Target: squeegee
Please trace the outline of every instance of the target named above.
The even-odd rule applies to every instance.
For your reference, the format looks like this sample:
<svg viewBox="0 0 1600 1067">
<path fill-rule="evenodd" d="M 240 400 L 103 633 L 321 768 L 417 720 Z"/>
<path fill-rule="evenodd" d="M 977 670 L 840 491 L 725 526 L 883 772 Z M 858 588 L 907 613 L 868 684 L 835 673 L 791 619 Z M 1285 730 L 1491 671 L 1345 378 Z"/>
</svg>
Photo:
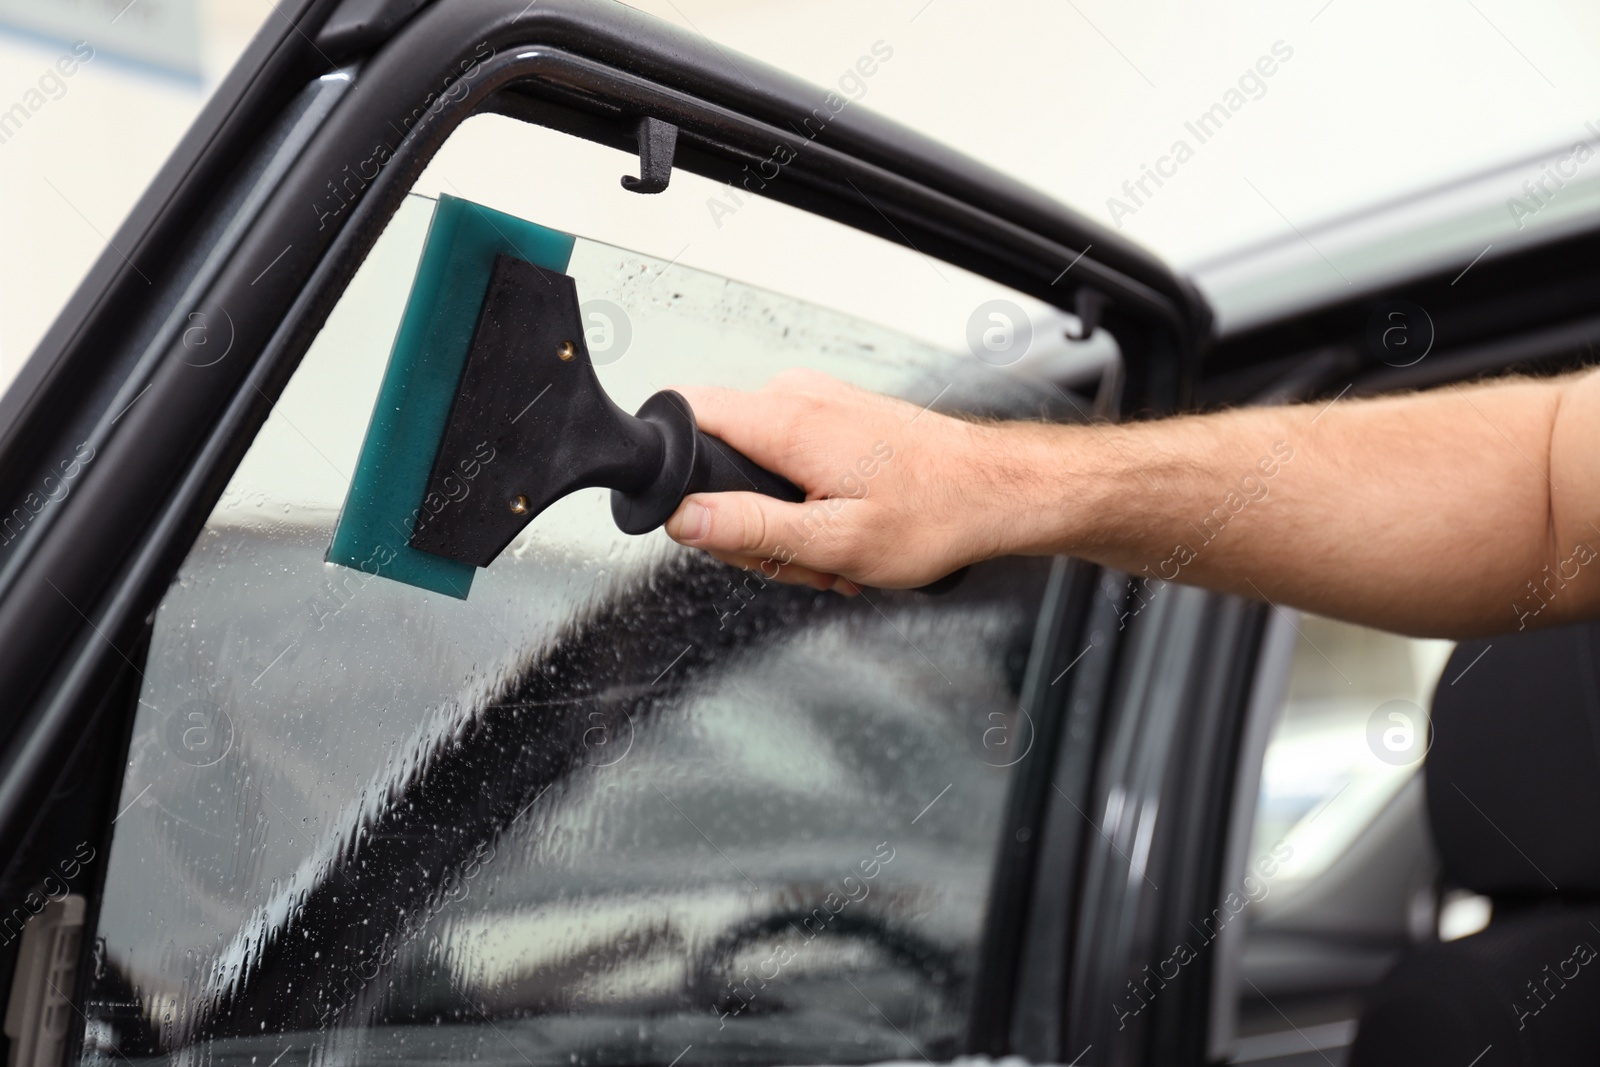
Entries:
<svg viewBox="0 0 1600 1067">
<path fill-rule="evenodd" d="M 656 392 L 631 416 L 610 400 L 597 378 L 585 341 L 576 282 L 566 273 L 575 237 L 458 198 L 440 196 L 346 499 L 326 557 L 329 561 L 465 600 L 477 569 L 488 566 L 531 521 L 562 497 L 583 488 L 610 488 L 612 517 L 623 533 L 642 534 L 660 527 L 691 492 L 751 491 L 796 503 L 805 497 L 799 488 L 698 429 L 693 411 L 680 393 Z"/>
</svg>

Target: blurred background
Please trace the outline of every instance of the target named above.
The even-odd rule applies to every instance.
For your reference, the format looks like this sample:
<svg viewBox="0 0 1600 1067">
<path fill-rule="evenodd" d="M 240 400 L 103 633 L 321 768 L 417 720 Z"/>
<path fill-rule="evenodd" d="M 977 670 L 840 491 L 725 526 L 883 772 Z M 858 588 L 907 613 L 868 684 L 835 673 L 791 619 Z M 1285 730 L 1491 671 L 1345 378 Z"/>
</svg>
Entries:
<svg viewBox="0 0 1600 1067">
<path fill-rule="evenodd" d="M 893 57 L 870 82 L 861 103 L 974 155 L 1135 238 L 1183 268 L 1407 191 L 1525 156 L 1531 163 L 1505 172 L 1505 197 L 1525 197 L 1520 180 L 1538 178 L 1541 152 L 1554 159 L 1580 140 L 1600 146 L 1600 28 L 1600 6 L 1584 0 L 1228 0 L 1199 5 L 1181 0 L 1007 0 L 635 0 L 634 6 L 820 84 L 830 85 L 876 41 L 893 48 Z M 251 36 L 265 20 L 283 17 L 268 0 L 0 0 L 0 388 L 10 380 Z M 1204 143 L 1186 128 L 1233 91 L 1245 101 Z M 1162 184 L 1128 192 L 1182 138 L 1195 149 Z M 1263 57 L 1272 57 L 1270 77 L 1251 76 Z"/>
</svg>

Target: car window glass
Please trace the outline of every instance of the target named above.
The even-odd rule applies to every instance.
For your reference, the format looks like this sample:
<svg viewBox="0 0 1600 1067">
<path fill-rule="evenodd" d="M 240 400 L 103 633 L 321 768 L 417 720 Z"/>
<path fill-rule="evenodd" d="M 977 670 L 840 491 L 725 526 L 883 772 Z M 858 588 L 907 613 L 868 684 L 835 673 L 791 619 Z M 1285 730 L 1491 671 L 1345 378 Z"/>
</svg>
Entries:
<svg viewBox="0 0 1600 1067">
<path fill-rule="evenodd" d="M 683 1055 L 743 1063 L 858 1062 L 954 1055 L 965 1029 L 1007 788 L 1031 734 L 1017 704 L 1049 561 L 1006 560 L 978 567 L 948 596 L 870 591 L 857 600 L 776 585 L 677 549 L 660 533 L 632 539 L 615 531 L 603 491 L 577 493 L 538 518 L 458 601 L 323 562 L 432 212 L 432 199 L 408 197 L 351 283 L 236 472 L 157 613 L 98 922 L 85 1057 L 152 1056 L 195 1050 L 226 1064 L 329 1055 L 353 1062 L 668 1063 Z M 1068 418 L 1082 402 L 1053 386 L 841 312 L 608 244 L 580 239 L 571 261 L 600 378 L 623 408 L 677 382 L 756 386 L 784 366 L 809 366 L 926 404 L 1029 417 Z"/>
<path fill-rule="evenodd" d="M 718 182 L 678 168 L 662 193 L 643 197 L 623 190 L 618 176 L 638 174 L 638 157 L 499 115 L 473 116 L 455 132 L 416 183 L 417 192 L 467 198 L 540 223 L 842 311 L 953 353 L 968 350 L 975 321 L 980 332 L 993 324 L 982 308 L 998 298 L 1006 302 L 1015 332 L 1010 356 L 1020 357 L 1019 367 L 1062 361 L 1092 363 L 1113 346 L 1104 332 L 1095 346 L 1068 345 L 1061 326 L 1076 319 L 1038 299 L 1000 288 L 986 279 L 901 244 L 869 239 L 846 225 L 793 209 L 759 194 L 774 171 L 771 164 L 753 163 L 733 182 Z M 880 221 L 893 206 L 862 192 L 859 206 Z"/>
</svg>

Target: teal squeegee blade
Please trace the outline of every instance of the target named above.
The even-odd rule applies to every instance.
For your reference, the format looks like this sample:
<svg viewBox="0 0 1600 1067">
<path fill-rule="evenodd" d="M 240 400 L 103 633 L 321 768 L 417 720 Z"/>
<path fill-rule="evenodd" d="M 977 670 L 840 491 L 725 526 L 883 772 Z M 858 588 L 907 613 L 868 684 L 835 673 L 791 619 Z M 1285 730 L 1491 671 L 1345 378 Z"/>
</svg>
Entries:
<svg viewBox="0 0 1600 1067">
<path fill-rule="evenodd" d="M 575 237 L 458 198 L 440 195 L 358 459 L 357 466 L 326 557 L 328 561 L 460 599 L 467 598 L 476 569 L 473 565 L 414 549 L 408 542 L 421 509 L 432 466 L 447 424 L 496 257 L 503 252 L 556 272 L 566 273 Z"/>
</svg>

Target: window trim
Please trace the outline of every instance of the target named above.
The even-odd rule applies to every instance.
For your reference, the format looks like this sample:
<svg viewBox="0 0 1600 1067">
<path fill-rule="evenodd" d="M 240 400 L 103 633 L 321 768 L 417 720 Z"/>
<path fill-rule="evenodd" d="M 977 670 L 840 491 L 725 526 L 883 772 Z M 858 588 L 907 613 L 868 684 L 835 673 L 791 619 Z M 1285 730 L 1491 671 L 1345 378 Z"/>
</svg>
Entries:
<svg viewBox="0 0 1600 1067">
<path fill-rule="evenodd" d="M 1203 1063 L 1211 977 L 1208 961 L 1184 965 L 1132 1022 L 1118 1027 L 1117 1001 L 1134 996 L 1128 989 L 1144 964 L 1155 966 L 1214 905 L 1221 880 L 1223 852 L 1244 715 L 1268 607 L 1232 596 L 1169 584 L 1138 588 L 1137 614 L 1122 614 L 1112 644 L 1121 646 L 1108 700 L 1092 787 L 1082 808 L 1097 832 L 1086 836 L 1073 924 L 1075 935 L 1065 1012 L 1066 1056 L 1090 1045 L 1112 1062 Z M 1125 598 L 1136 586 L 1127 576 L 1108 571 L 1104 597 Z M 1142 857 L 1143 877 L 1133 877 L 1134 856 Z"/>
</svg>

